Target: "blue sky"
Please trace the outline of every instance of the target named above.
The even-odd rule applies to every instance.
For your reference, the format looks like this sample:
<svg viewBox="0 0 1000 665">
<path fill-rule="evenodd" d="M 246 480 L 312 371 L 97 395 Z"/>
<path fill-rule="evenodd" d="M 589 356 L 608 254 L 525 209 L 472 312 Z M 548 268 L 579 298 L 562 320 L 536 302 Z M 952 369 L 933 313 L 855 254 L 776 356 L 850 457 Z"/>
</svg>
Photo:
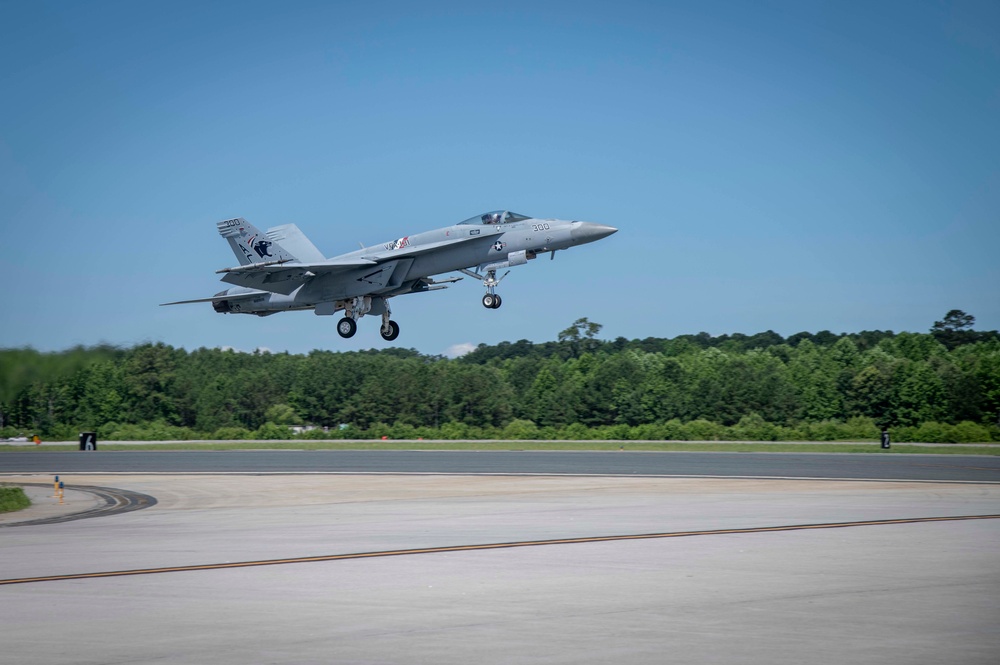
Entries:
<svg viewBox="0 0 1000 665">
<path fill-rule="evenodd" d="M 214 272 L 235 260 L 213 225 L 240 215 L 262 228 L 294 221 L 327 256 L 445 225 L 501 207 L 532 215 L 596 221 L 621 229 L 606 240 L 515 268 L 502 284 L 503 308 L 484 310 L 481 285 L 467 278 L 446 291 L 393 299 L 393 313 L 403 332 L 394 344 L 433 354 L 485 342 L 551 340 L 580 316 L 603 324 L 601 338 L 800 331 L 926 330 L 953 307 L 974 314 L 980 329 L 1000 329 L 1000 5 L 994 2 L 622 2 L 609 3 L 49 2 L 0 1 L 0 222 L 6 243 L 0 259 L 5 294 L 0 346 L 59 350 L 78 344 L 161 342 L 190 349 L 203 346 L 297 352 L 383 347 L 375 319 L 364 318 L 354 339 L 342 340 L 333 329 L 337 318 L 296 311 L 264 318 L 215 314 L 208 304 L 158 308 L 160 302 L 209 296 L 223 289 Z"/>
</svg>

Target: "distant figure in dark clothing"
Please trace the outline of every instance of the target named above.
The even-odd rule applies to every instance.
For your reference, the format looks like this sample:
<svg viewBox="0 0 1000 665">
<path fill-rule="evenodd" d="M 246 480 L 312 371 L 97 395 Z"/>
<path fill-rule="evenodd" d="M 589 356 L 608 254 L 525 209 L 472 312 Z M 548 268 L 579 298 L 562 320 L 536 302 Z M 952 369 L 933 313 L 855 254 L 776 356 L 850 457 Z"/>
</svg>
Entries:
<svg viewBox="0 0 1000 665">
<path fill-rule="evenodd" d="M 881 449 L 888 449 L 891 447 L 890 442 L 890 437 L 889 432 L 887 427 L 883 426 L 881 433 Z"/>
</svg>

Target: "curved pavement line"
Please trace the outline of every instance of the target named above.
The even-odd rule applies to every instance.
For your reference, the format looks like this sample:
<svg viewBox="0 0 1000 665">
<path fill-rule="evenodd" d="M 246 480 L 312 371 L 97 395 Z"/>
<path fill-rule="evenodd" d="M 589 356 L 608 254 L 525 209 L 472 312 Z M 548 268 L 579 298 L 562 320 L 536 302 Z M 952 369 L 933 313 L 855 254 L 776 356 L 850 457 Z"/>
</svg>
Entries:
<svg viewBox="0 0 1000 665">
<path fill-rule="evenodd" d="M 278 559 L 154 568 L 57 575 L 26 578 L 0 579 L 0 586 L 5 585 L 156 574 L 228 569 L 275 565 L 321 562 L 427 554 L 461 552 L 555 545 L 563 545 L 620 541 L 718 535 L 746 534 L 826 529 L 973 520 L 1000 519 L 1000 514 L 912 518 L 796 525 L 640 534 L 585 537 L 454 546 L 397 550 Z"/>
<path fill-rule="evenodd" d="M 103 505 L 83 511 L 50 517 L 0 524 L 0 528 L 24 526 L 31 526 L 52 524 L 130 512 L 151 507 L 157 503 L 157 499 L 149 495 L 117 488 L 79 485 L 74 485 L 69 489 L 91 493 L 104 501 Z M 49 487 L 52 483 L 18 483 L 18 485 L 42 487 Z"/>
</svg>

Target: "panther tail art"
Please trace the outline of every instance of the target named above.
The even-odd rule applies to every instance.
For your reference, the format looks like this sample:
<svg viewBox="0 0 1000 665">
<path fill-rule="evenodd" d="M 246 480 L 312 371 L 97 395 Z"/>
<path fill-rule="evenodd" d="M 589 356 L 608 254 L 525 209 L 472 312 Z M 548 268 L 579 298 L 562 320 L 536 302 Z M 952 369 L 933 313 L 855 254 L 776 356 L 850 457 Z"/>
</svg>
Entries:
<svg viewBox="0 0 1000 665">
<path fill-rule="evenodd" d="M 227 220 L 217 223 L 217 227 L 221 236 L 227 240 L 241 265 L 245 266 L 251 264 L 295 261 L 296 259 L 280 245 L 241 217 Z"/>
</svg>

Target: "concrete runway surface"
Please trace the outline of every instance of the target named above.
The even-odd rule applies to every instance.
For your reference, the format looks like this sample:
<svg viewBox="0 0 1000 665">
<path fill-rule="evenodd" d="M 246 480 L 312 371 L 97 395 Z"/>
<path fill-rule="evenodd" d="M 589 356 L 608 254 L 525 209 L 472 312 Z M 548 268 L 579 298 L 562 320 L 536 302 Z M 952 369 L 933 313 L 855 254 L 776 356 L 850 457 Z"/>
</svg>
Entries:
<svg viewBox="0 0 1000 665">
<path fill-rule="evenodd" d="M 13 521 L 92 507 L 94 496 L 71 488 L 82 485 L 120 488 L 156 497 L 155 506 L 133 512 L 54 524 L 0 528 L 0 581 L 0 599 L 0 661 L 7 663 L 479 663 L 997 663 L 1000 651 L 1000 518 L 852 525 L 868 521 L 995 515 L 1000 513 L 1000 484 L 748 479 L 437 475 L 92 475 L 64 476 L 70 508 L 56 506 L 50 485 L 28 488 L 37 505 Z M 576 538 L 572 543 L 451 551 L 441 548 Z M 0 482 L 47 483 L 51 476 L 6 474 Z M 760 531 L 756 528 L 834 524 L 841 527 Z M 645 535 L 662 537 L 584 542 L 586 538 Z M 136 572 L 125 576 L 80 577 L 80 573 Z M 25 581 L 63 574 L 67 579 Z M 206 567 L 170 572 L 166 567 Z"/>
</svg>

